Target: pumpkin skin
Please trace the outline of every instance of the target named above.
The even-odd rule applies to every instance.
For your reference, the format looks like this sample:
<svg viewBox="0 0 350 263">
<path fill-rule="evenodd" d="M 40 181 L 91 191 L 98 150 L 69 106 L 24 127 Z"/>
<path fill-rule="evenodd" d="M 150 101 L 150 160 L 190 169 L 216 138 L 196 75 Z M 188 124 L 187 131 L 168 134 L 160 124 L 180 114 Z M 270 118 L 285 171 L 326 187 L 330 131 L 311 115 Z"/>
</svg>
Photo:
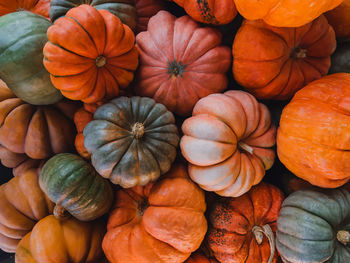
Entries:
<svg viewBox="0 0 350 263">
<path fill-rule="evenodd" d="M 316 186 L 331 188 L 335 188 L 343 185 L 350 180 L 350 86 L 350 74 L 342 73 L 327 76 L 311 83 L 297 93 L 289 104 L 283 110 L 277 135 L 277 151 L 279 159 L 292 173 Z"/>
<path fill-rule="evenodd" d="M 56 203 L 55 214 L 58 218 L 64 215 L 64 210 L 68 211 L 70 214 L 81 221 L 91 221 L 107 213 L 112 205 L 113 199 L 112 189 L 108 181 L 99 176 L 90 164 L 86 162 L 80 157 L 76 155 L 68 153 L 63 153 L 54 156 L 45 163 L 40 173 L 39 182 L 41 188 L 54 203 Z"/>
<path fill-rule="evenodd" d="M 339 43 L 337 44 L 337 48 L 334 54 L 332 55 L 331 60 L 331 66 L 329 72 L 332 73 L 350 73 L 350 42 L 342 42 L 344 43 Z"/>
<path fill-rule="evenodd" d="M 15 259 L 16 263 L 82 263 L 101 263 L 103 260 L 103 253 L 101 247 L 102 238 L 106 230 L 103 222 L 99 221 L 87 222 L 81 222 L 73 218 L 61 221 L 57 220 L 54 216 L 50 215 L 39 221 L 35 226 L 32 231 L 25 236 L 19 244 L 16 252 Z"/>
<path fill-rule="evenodd" d="M 190 258 L 189 258 L 183 263 L 218 263 L 218 261 L 214 258 L 208 258 L 201 253 L 195 252 L 197 253 L 192 254 Z"/>
<path fill-rule="evenodd" d="M 0 248 L 5 251 L 11 253 L 15 252 L 18 244 L 25 235 L 32 230 L 36 222 L 52 213 L 54 205 L 42 191 L 39 186 L 38 179 L 38 171 L 35 169 L 28 169 L 12 179 L 7 183 L 0 186 Z"/>
<path fill-rule="evenodd" d="M 73 100 L 81 100 L 86 103 L 94 103 L 104 98 L 111 98 L 116 97 L 119 93 L 119 89 L 126 89 L 134 77 L 133 71 L 138 67 L 138 53 L 135 46 L 135 40 L 134 35 L 130 28 L 122 23 L 119 18 L 105 10 L 98 10 L 88 5 L 80 5 L 80 6 L 69 10 L 65 16 L 55 21 L 54 25 L 49 28 L 47 33 L 49 42 L 44 46 L 44 65 L 51 75 L 51 80 L 54 86 L 61 91 L 64 96 Z"/>
<path fill-rule="evenodd" d="M 19 11 L 27 10 L 45 17 L 48 17 L 49 15 L 50 4 L 50 0 L 26 0 L 16 1 L 0 0 L 0 16 L 6 15 L 6 14 Z"/>
<path fill-rule="evenodd" d="M 206 207 L 204 195 L 203 191 L 199 188 L 188 178 L 185 166 L 181 164 L 175 164 L 168 174 L 155 183 L 151 183 L 143 187 L 139 186 L 129 189 L 121 189 L 116 194 L 116 199 L 115 208 L 111 213 L 108 221 L 107 232 L 103 240 L 102 246 L 108 260 L 112 263 L 180 263 L 186 260 L 192 252 L 199 248 L 207 229 L 207 224 L 204 214 Z"/>
<path fill-rule="evenodd" d="M 11 13 L 0 17 L 0 35 L 5 37 L 2 38 L 0 44 L 0 77 L 17 96 L 28 103 L 36 105 L 45 105 L 55 103 L 62 99 L 62 95 L 51 84 L 49 75 L 42 63 L 43 56 L 42 54 L 44 45 L 47 41 L 46 33 L 51 24 L 47 19 L 39 15 L 26 11 Z M 9 2 L 18 2 L 16 1 L 6 1 Z"/>
<path fill-rule="evenodd" d="M 326 17 L 330 25 L 334 28 L 337 38 L 341 39 L 350 37 L 350 15 L 349 17 L 350 11 L 350 0 L 344 0 L 339 6 L 332 10 L 326 13 L 325 14 Z"/>
<path fill-rule="evenodd" d="M 165 9 L 164 3 L 163 0 L 135 0 L 135 6 L 137 14 L 137 22 L 135 32 L 138 33 L 147 30 L 147 26 L 150 18 L 155 15 L 161 10 Z"/>
<path fill-rule="evenodd" d="M 100 175 L 108 179 L 114 184 L 118 184 L 125 188 L 129 188 L 138 185 L 145 185 L 150 182 L 155 180 L 170 169 L 172 163 L 175 159 L 176 155 L 176 150 L 179 140 L 177 127 L 175 125 L 175 119 L 172 113 L 166 109 L 164 105 L 157 103 L 152 99 L 139 97 L 122 97 L 114 99 L 98 108 L 94 114 L 94 120 L 88 123 L 84 129 L 83 134 L 85 139 L 84 146 L 91 155 L 92 164 Z"/>
<path fill-rule="evenodd" d="M 298 28 L 283 28 L 273 27 L 266 24 L 261 20 L 257 21 L 244 21 L 234 40 L 233 47 L 233 72 L 235 80 L 256 97 L 260 99 L 274 99 L 283 100 L 290 99 L 294 94 L 298 90 L 313 80 L 318 79 L 327 74 L 330 66 L 330 57 L 336 48 L 336 41 L 334 31 L 327 21 L 325 17 L 321 16 L 313 22 Z"/>
<path fill-rule="evenodd" d="M 289 263 L 303 263 L 320 262 L 335 263 L 348 262 L 350 255 L 350 251 L 349 247 L 339 241 L 344 241 L 339 234 L 343 231 L 347 231 L 344 236 L 348 237 L 347 243 L 349 243 L 350 237 L 350 193 L 344 189 L 328 190 L 300 190 L 290 195 L 283 203 L 277 222 L 277 235 L 276 242 L 277 248 L 284 262 Z"/>
<path fill-rule="evenodd" d="M 213 94 L 200 100 L 193 109 L 192 117 L 185 120 L 182 127 L 184 135 L 181 139 L 180 144 L 182 154 L 189 163 L 189 174 L 192 180 L 206 191 L 213 191 L 222 196 L 238 197 L 244 194 L 254 185 L 258 184 L 265 174 L 265 170 L 270 169 L 274 162 L 275 155 L 274 150 L 269 148 L 274 146 L 275 140 L 276 128 L 271 122 L 271 117 L 269 111 L 265 105 L 258 103 L 254 97 L 246 92 L 229 90 L 223 94 Z"/>
</svg>

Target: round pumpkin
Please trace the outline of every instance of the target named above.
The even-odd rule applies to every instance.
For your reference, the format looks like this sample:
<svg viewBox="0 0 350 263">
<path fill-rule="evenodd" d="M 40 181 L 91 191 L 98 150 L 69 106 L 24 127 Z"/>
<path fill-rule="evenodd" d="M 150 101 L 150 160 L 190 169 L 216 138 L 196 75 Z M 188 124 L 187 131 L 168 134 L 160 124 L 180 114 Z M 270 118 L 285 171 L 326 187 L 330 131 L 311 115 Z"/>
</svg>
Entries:
<svg viewBox="0 0 350 263">
<path fill-rule="evenodd" d="M 332 10 L 326 13 L 325 15 L 330 25 L 334 28 L 337 38 L 341 39 L 350 37 L 350 0 L 344 0 L 339 6 Z"/>
<path fill-rule="evenodd" d="M 335 33 L 323 15 L 309 24 L 296 28 L 287 28 L 273 27 L 268 25 L 261 20 L 255 21 L 245 20 L 239 30 L 234 40 L 233 47 L 233 73 L 236 81 L 256 97 L 260 99 L 274 99 L 283 100 L 290 99 L 296 91 L 300 89 L 308 83 L 327 74 L 330 66 L 330 56 L 335 51 L 336 45 Z"/>
<path fill-rule="evenodd" d="M 199 248 L 207 230 L 207 223 L 204 214 L 206 207 L 204 195 L 203 191 L 199 188 L 188 178 L 185 166 L 181 164 L 175 164 L 166 176 L 163 177 L 155 183 L 151 183 L 143 187 L 139 186 L 129 189 L 122 189 L 117 191 L 115 207 L 111 213 L 108 221 L 107 232 L 103 240 L 102 246 L 107 259 L 112 263 L 180 263 L 186 260 L 192 252 Z"/>
<path fill-rule="evenodd" d="M 137 14 L 137 21 L 135 31 L 137 33 L 147 30 L 147 26 L 150 18 L 155 15 L 161 10 L 165 9 L 164 1 L 162 0 L 135 0 L 135 6 Z"/>
<path fill-rule="evenodd" d="M 16 263 L 83 263 L 99 263 L 103 262 L 103 252 L 101 248 L 101 244 L 103 236 L 105 233 L 105 226 L 102 221 L 86 222 L 81 222 L 73 218 L 61 221 L 57 220 L 54 216 L 50 215 L 39 221 L 35 226 L 32 231 L 25 236 L 20 242 L 16 251 L 15 259 Z"/>
<path fill-rule="evenodd" d="M 18 244 L 25 235 L 32 230 L 36 222 L 52 213 L 54 205 L 40 189 L 38 179 L 38 171 L 35 169 L 28 169 L 12 179 L 7 183 L 0 186 L 0 248 L 5 251 L 11 253 L 15 252 Z"/>
<path fill-rule="evenodd" d="M 119 93 L 119 89 L 126 89 L 133 79 L 133 71 L 138 67 L 138 53 L 135 47 L 135 40 L 134 35 L 130 28 L 122 23 L 119 18 L 105 10 L 98 10 L 88 5 L 83 5 L 69 10 L 65 16 L 55 21 L 54 25 L 49 28 L 47 33 L 49 42 L 44 46 L 44 65 L 51 75 L 51 80 L 54 86 L 61 91 L 64 96 L 73 100 L 81 100 L 87 103 L 93 103 L 99 101 L 105 97 L 110 98 L 116 97 Z"/>
<path fill-rule="evenodd" d="M 0 43 L 0 77 L 17 96 L 28 103 L 36 105 L 43 105 L 52 104 L 62 99 L 62 95 L 52 86 L 48 72 L 45 69 L 42 62 L 43 56 L 43 48 L 47 40 L 46 33 L 51 24 L 46 18 L 28 11 L 14 12 L 0 17 L 0 34 L 2 37 Z M 9 2 L 18 2 L 16 1 L 6 1 Z"/>
<path fill-rule="evenodd" d="M 334 54 L 332 55 L 331 60 L 331 66 L 329 72 L 332 73 L 350 73 L 350 42 L 342 42 L 344 43 L 339 43 L 337 44 L 337 48 Z"/>
<path fill-rule="evenodd" d="M 339 263 L 348 262 L 350 257 L 350 251 L 349 247 L 350 241 L 350 193 L 344 189 L 336 190 L 300 190 L 290 195 L 283 203 L 277 222 L 277 231 L 276 244 L 281 257 L 285 263 L 311 263 L 318 262 Z"/>
<path fill-rule="evenodd" d="M 201 253 L 197 252 L 195 253 L 193 253 L 190 258 L 189 258 L 183 263 L 218 263 L 218 261 L 214 258 L 208 258 Z"/>
<path fill-rule="evenodd" d="M 296 93 L 292 100 L 283 110 L 277 135 L 277 151 L 279 159 L 292 173 L 316 186 L 331 188 L 340 187 L 350 180 L 350 74 L 343 73 L 339 73 L 324 77 L 311 83 Z"/>
<path fill-rule="evenodd" d="M 94 120 L 88 123 L 84 129 L 83 134 L 85 139 L 84 146 L 91 155 L 92 164 L 98 173 L 104 177 L 110 179 L 113 184 L 118 184 L 125 188 L 129 188 L 138 185 L 145 185 L 150 182 L 155 180 L 170 169 L 172 163 L 175 159 L 179 138 L 174 116 L 164 105 L 157 103 L 152 99 L 139 97 L 120 97 L 109 102 L 99 107 L 94 114 Z"/>
<path fill-rule="evenodd" d="M 57 218 L 61 218 L 65 216 L 65 210 L 73 216 L 81 221 L 91 221 L 103 215 L 108 212 L 112 205 L 113 199 L 113 194 L 112 189 L 108 181 L 99 176 L 90 164 L 86 162 L 80 157 L 76 155 L 68 153 L 63 153 L 54 156 L 47 161 L 40 172 L 39 183 L 41 188 L 56 205 L 54 213 Z"/>
<path fill-rule="evenodd" d="M 27 10 L 45 17 L 48 17 L 49 15 L 50 4 L 50 0 L 19 0 L 21 1 L 14 0 L 16 1 L 10 0 L 0 0 L 0 16 L 6 15 L 6 14 L 19 11 Z"/>
<path fill-rule="evenodd" d="M 270 112 L 266 106 L 257 102 L 253 96 L 245 92 L 229 90 L 223 94 L 212 94 L 200 100 L 194 108 L 192 116 L 184 121 L 182 128 L 184 134 L 180 142 L 181 152 L 189 163 L 189 176 L 206 191 L 214 191 L 218 194 L 224 196 L 238 197 L 244 194 L 254 185 L 258 184 L 265 174 L 265 170 L 270 169 L 274 162 L 275 155 L 274 150 L 269 148 L 274 146 L 276 129 L 271 122 Z"/>
<path fill-rule="evenodd" d="M 201 27 L 189 17 L 185 16 L 178 18 L 165 11 L 160 11 L 157 15 L 151 18 L 149 22 L 147 31 L 139 33 L 136 38 L 137 47 L 140 54 L 140 63 L 135 90 L 136 95 L 152 97 L 158 102 L 163 104 L 171 111 L 177 114 L 186 116 L 190 115 L 195 104 L 199 99 L 212 93 L 221 92 L 227 88 L 227 78 L 225 74 L 229 68 L 231 61 L 231 56 L 228 47 L 224 46 L 220 46 L 222 36 L 215 28 Z"/>
</svg>

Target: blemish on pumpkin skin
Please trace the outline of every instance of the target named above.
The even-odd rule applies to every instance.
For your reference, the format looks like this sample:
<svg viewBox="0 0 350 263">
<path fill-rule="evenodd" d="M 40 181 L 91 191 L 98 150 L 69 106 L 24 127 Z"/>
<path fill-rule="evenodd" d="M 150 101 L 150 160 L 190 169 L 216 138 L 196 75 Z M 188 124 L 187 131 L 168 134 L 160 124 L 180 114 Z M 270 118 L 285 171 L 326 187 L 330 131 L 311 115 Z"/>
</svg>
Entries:
<svg viewBox="0 0 350 263">
<path fill-rule="evenodd" d="M 209 22 L 207 23 L 219 24 L 219 23 L 215 17 L 212 13 L 207 0 L 197 0 L 198 6 L 201 13 L 201 15 L 204 21 Z"/>
</svg>

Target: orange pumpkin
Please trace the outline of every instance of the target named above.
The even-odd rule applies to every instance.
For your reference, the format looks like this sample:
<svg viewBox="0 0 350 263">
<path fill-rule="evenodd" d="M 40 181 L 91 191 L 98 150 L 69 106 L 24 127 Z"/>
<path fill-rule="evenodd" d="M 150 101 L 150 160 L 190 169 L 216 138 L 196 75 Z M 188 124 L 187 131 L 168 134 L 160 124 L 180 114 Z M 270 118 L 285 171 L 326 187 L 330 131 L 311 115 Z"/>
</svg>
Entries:
<svg viewBox="0 0 350 263">
<path fill-rule="evenodd" d="M 285 100 L 291 98 L 295 92 L 313 80 L 318 79 L 327 74 L 330 66 L 330 56 L 335 51 L 336 45 L 335 33 L 323 15 L 313 22 L 298 28 L 282 28 L 269 26 L 261 20 L 257 21 L 253 21 L 245 20 L 238 32 L 234 40 L 233 47 L 233 73 L 237 82 L 258 98 L 263 99 L 272 99 Z"/>
<path fill-rule="evenodd" d="M 273 164 L 275 156 L 274 150 L 269 148 L 274 146 L 276 129 L 272 123 L 270 113 L 265 105 L 258 103 L 254 97 L 246 92 L 229 90 L 223 94 L 212 94 L 200 100 L 194 107 L 192 116 L 184 121 L 182 128 L 184 135 L 181 139 L 180 145 L 182 154 L 189 163 L 189 174 L 192 180 L 205 190 L 214 191 L 219 195 L 237 197 L 244 194 L 254 185 L 258 184 L 265 174 L 265 170 L 270 169 Z"/>
<path fill-rule="evenodd" d="M 344 2 L 340 5 L 334 9 L 326 13 L 325 15 L 328 20 L 329 24 L 334 28 L 337 38 L 349 38 L 350 36 L 350 0 L 344 0 Z"/>
<path fill-rule="evenodd" d="M 189 258 L 183 263 L 218 263 L 218 261 L 214 258 L 208 258 L 201 253 L 197 252 L 195 253 L 193 253 L 190 258 Z"/>
<path fill-rule="evenodd" d="M 283 110 L 277 136 L 277 152 L 280 160 L 292 173 L 314 185 L 327 188 L 333 188 L 341 186 L 350 180 L 350 74 L 342 73 L 327 76 L 311 83 L 296 93 L 292 100 Z"/>
<path fill-rule="evenodd" d="M 158 13 L 158 11 L 162 10 L 165 8 L 163 0 L 135 0 L 135 5 L 137 16 L 137 24 L 135 30 L 136 33 L 142 32 L 147 30 L 147 26 L 150 18 Z"/>
<path fill-rule="evenodd" d="M 18 11 L 27 10 L 38 14 L 48 18 L 49 17 L 50 1 L 51 0 L 0 0 L 0 16 L 10 13 Z"/>
<path fill-rule="evenodd" d="M 119 18 L 105 10 L 98 10 L 88 5 L 80 5 L 80 6 L 69 10 L 65 17 L 60 18 L 55 21 L 54 25 L 49 28 L 47 33 L 49 42 L 44 46 L 44 65 L 51 75 L 51 80 L 54 86 L 61 91 L 64 96 L 73 100 L 81 100 L 87 103 L 93 103 L 105 98 L 111 98 L 116 97 L 119 93 L 119 89 L 126 89 L 133 79 L 133 71 L 138 67 L 138 53 L 135 47 L 135 38 L 133 33 L 130 28 L 122 23 Z"/>
<path fill-rule="evenodd" d="M 193 251 L 199 248 L 207 229 L 207 225 L 204 213 L 206 206 L 203 192 L 187 177 L 186 168 L 182 165 L 176 163 L 168 173 L 155 183 L 151 183 L 145 186 L 139 186 L 132 188 L 119 190 L 116 194 L 116 200 L 115 207 L 110 216 L 107 227 L 107 233 L 104 238 L 102 246 L 108 260 L 112 263 L 180 263 L 187 259 Z"/>
</svg>

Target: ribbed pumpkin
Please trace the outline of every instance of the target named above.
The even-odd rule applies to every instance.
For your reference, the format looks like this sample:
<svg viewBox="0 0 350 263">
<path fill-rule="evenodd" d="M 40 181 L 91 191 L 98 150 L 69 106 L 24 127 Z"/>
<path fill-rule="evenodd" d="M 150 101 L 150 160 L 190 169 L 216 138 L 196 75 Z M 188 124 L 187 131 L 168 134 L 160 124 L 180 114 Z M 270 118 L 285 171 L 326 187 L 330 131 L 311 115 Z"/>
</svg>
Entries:
<svg viewBox="0 0 350 263">
<path fill-rule="evenodd" d="M 201 253 L 197 252 L 195 253 L 193 253 L 190 258 L 189 258 L 183 263 L 218 263 L 218 261 L 214 258 L 208 258 Z"/>
<path fill-rule="evenodd" d="M 92 164 L 98 173 L 104 177 L 110 179 L 112 183 L 121 185 L 122 187 L 127 188 L 137 185 L 145 185 L 150 182 L 155 180 L 170 169 L 172 163 L 175 159 L 176 155 L 176 149 L 179 140 L 177 127 L 175 125 L 175 119 L 172 113 L 166 109 L 164 105 L 157 103 L 152 99 L 139 97 L 120 97 L 109 102 L 98 108 L 94 114 L 94 120 L 87 124 L 83 133 L 85 139 L 83 144 L 91 155 Z"/>
<path fill-rule="evenodd" d="M 316 262 L 341 263 L 349 262 L 350 254 L 350 193 L 344 189 L 326 190 L 322 191 L 310 190 L 300 190 L 290 195 L 283 203 L 277 222 L 277 237 L 276 242 L 277 248 L 282 258 L 285 263 L 312 263 Z"/>
<path fill-rule="evenodd" d="M 243 91 L 228 91 L 223 94 L 213 94 L 200 100 L 194 108 L 192 116 L 184 121 L 182 128 L 184 135 L 181 139 L 180 146 L 183 155 L 189 163 L 189 176 L 206 191 L 215 191 L 218 195 L 237 197 L 244 194 L 254 185 L 258 184 L 265 174 L 265 170 L 270 169 L 273 164 L 275 156 L 274 150 L 269 148 L 274 146 L 276 129 L 271 123 L 271 116 L 266 106 L 257 102 L 253 96 Z"/>
<path fill-rule="evenodd" d="M 102 245 L 103 249 L 108 260 L 112 263 L 180 263 L 189 257 L 192 252 L 199 248 L 207 229 L 207 224 L 204 214 L 206 207 L 204 193 L 188 178 L 185 166 L 181 164 L 175 164 L 168 174 L 155 183 L 151 183 L 144 187 L 139 186 L 131 189 L 125 189 L 119 190 L 116 194 L 116 199 L 115 208 L 110 215 L 107 227 L 107 233 L 104 238 Z"/>
<path fill-rule="evenodd" d="M 342 42 L 344 43 L 339 43 L 337 44 L 337 48 L 334 54 L 332 55 L 331 60 L 331 66 L 329 72 L 332 73 L 350 73 L 350 42 Z"/>
<path fill-rule="evenodd" d="M 195 104 L 199 99 L 212 93 L 221 92 L 227 88 L 227 78 L 225 74 L 229 68 L 231 61 L 231 57 L 229 49 L 225 46 L 220 46 L 222 36 L 215 28 L 201 27 L 189 17 L 185 16 L 178 18 L 165 11 L 160 11 L 157 15 L 151 18 L 149 22 L 147 31 L 139 33 L 136 38 L 137 45 L 140 55 L 140 64 L 135 91 L 137 95 L 152 97 L 158 102 L 163 104 L 171 111 L 177 114 L 186 116 L 190 115 Z"/>
<path fill-rule="evenodd" d="M 112 205 L 113 201 L 113 196 L 112 189 L 108 181 L 99 176 L 90 164 L 86 162 L 80 157 L 76 155 L 68 153 L 63 153 L 54 156 L 47 161 L 40 172 L 39 182 L 41 188 L 56 205 L 54 212 L 55 216 L 59 219 L 65 216 L 65 211 L 67 211 L 73 216 L 81 221 L 90 221 L 99 217 L 108 212 Z"/>
<path fill-rule="evenodd" d="M 106 230 L 103 221 L 85 222 L 81 222 L 73 218 L 61 221 L 57 220 L 54 216 L 50 215 L 39 221 L 35 226 L 32 231 L 25 236 L 19 244 L 15 256 L 16 263 L 84 263 L 99 263 L 103 262 L 103 252 L 101 248 L 101 244 L 103 236 Z"/>
<path fill-rule="evenodd" d="M 0 248 L 7 252 L 15 252 L 18 244 L 25 235 L 32 230 L 36 222 L 52 213 L 54 205 L 40 189 L 38 181 L 38 171 L 35 169 L 28 169 L 12 179 L 7 183 L 0 186 Z"/>
<path fill-rule="evenodd" d="M 162 0 L 135 0 L 135 6 L 137 14 L 137 22 L 135 32 L 138 33 L 142 31 L 146 31 L 147 30 L 147 26 L 150 18 L 158 13 L 158 11 L 162 10 L 165 8 L 164 1 Z"/>
<path fill-rule="evenodd" d="M 344 0 L 338 7 L 326 13 L 325 15 L 330 25 L 334 28 L 337 38 L 341 39 L 350 37 L 350 0 Z"/>
<path fill-rule="evenodd" d="M 44 46 L 44 65 L 51 75 L 51 80 L 54 86 L 61 91 L 64 96 L 73 100 L 81 100 L 87 103 L 93 103 L 99 101 L 105 97 L 110 98 L 116 97 L 119 93 L 119 89 L 126 89 L 133 79 L 133 71 L 138 67 L 138 53 L 135 47 L 135 38 L 133 33 L 130 28 L 122 23 L 119 18 L 105 10 L 98 10 L 88 5 L 83 5 L 69 10 L 65 16 L 55 21 L 54 25 L 49 28 L 47 33 L 49 42 Z"/>
<path fill-rule="evenodd" d="M 258 98 L 263 99 L 276 99 L 281 100 L 290 99 L 296 91 L 300 89 L 308 83 L 327 74 L 330 66 L 330 57 L 336 47 L 336 41 L 334 31 L 327 21 L 325 17 L 321 16 L 313 22 L 298 28 L 287 28 L 273 27 L 266 24 L 261 20 L 255 21 L 245 20 L 238 32 L 234 40 L 233 47 L 233 73 L 237 82 Z"/>
<path fill-rule="evenodd" d="M 277 135 L 277 152 L 280 160 L 292 173 L 316 186 L 331 188 L 340 187 L 350 180 L 350 74 L 339 73 L 327 76 L 311 83 L 297 93 L 289 104 L 283 110 Z"/>
<path fill-rule="evenodd" d="M 47 19 L 39 15 L 26 11 L 11 13 L 0 17 L 0 33 L 1 37 L 0 46 L 0 77 L 19 98 L 29 103 L 37 105 L 45 105 L 54 103 L 60 100 L 63 96 L 51 85 L 49 74 L 45 69 L 42 62 L 43 56 L 43 48 L 47 40 L 46 33 L 51 24 Z M 23 2 L 21 1 L 6 1 L 9 2 Z"/>
<path fill-rule="evenodd" d="M 276 230 L 276 222 L 283 200 L 283 193 L 276 187 L 265 183 L 261 183 L 246 194 L 238 198 L 223 198 L 216 200 L 209 214 L 209 227 L 207 235 L 208 244 L 217 259 L 222 263 L 229 263 L 233 262 L 238 263 L 252 262 L 267 263 L 276 262 L 278 257 L 277 252 L 275 252 L 275 240 L 274 233 Z"/>
<path fill-rule="evenodd" d="M 16 1 L 10 0 L 0 0 L 0 16 L 6 15 L 6 14 L 19 11 L 27 10 L 31 12 L 36 13 L 45 17 L 48 17 L 49 15 L 50 4 L 50 0 L 18 0 L 20 1 L 14 0 Z"/>
</svg>

